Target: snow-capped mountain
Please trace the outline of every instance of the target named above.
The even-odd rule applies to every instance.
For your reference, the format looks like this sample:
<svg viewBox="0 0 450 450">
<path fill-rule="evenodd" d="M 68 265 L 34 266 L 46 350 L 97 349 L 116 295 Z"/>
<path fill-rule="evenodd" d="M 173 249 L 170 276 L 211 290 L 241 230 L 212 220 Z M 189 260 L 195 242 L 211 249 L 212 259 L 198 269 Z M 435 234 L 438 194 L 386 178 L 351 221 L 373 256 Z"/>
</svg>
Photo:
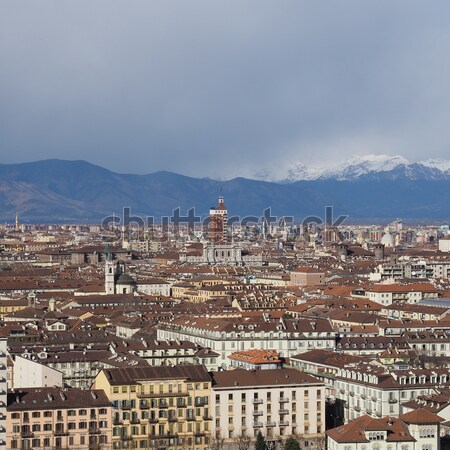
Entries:
<svg viewBox="0 0 450 450">
<path fill-rule="evenodd" d="M 439 180 L 450 179 L 450 161 L 433 159 L 417 162 L 410 162 L 402 156 L 374 155 L 355 156 L 331 167 L 307 166 L 299 162 L 293 163 L 288 169 L 265 169 L 250 175 L 249 178 L 280 183 L 289 183 L 304 180 L 330 180 L 349 181 L 363 179 L 394 180 L 404 178 L 414 180 Z"/>
</svg>

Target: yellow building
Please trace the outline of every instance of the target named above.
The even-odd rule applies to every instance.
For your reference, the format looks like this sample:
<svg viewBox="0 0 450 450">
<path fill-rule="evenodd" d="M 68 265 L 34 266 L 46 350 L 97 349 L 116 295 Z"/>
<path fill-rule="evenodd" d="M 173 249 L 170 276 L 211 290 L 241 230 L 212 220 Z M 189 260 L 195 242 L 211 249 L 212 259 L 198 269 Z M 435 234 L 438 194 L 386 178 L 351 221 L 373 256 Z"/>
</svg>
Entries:
<svg viewBox="0 0 450 450">
<path fill-rule="evenodd" d="M 205 449 L 210 443 L 212 415 L 209 408 L 212 383 L 212 379 L 203 365 L 185 365 L 172 367 L 132 367 L 117 369 L 104 369 L 97 376 L 92 387 L 96 389 L 103 389 L 113 404 L 113 448 L 118 449 L 127 448 L 162 449 L 188 448 Z"/>
<path fill-rule="evenodd" d="M 2 319 L 8 314 L 12 313 L 16 311 L 19 311 L 28 307 L 28 300 L 26 299 L 3 299 L 5 300 L 0 300 L 0 319 Z"/>
</svg>

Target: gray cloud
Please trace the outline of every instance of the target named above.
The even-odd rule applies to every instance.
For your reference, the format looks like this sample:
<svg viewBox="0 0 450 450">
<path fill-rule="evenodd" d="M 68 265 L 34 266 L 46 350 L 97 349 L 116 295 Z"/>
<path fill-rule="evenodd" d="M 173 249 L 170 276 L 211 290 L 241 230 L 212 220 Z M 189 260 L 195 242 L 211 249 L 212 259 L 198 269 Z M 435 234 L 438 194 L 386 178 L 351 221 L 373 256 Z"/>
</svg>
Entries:
<svg viewBox="0 0 450 450">
<path fill-rule="evenodd" d="M 448 157 L 450 112 L 449 105 L 450 4 L 445 1 L 428 2 L 416 1 L 263 1 L 232 2 L 145 0 L 122 1 L 102 0 L 20 2 L 9 0 L 0 5 L 0 149 L 3 162 L 16 162 L 48 158 L 85 159 L 117 171 L 145 173 L 161 170 L 171 170 L 197 176 L 238 175 L 254 168 L 295 161 L 314 162 L 338 160 L 353 154 L 377 153 L 400 154 L 412 160 L 433 157 Z"/>
</svg>

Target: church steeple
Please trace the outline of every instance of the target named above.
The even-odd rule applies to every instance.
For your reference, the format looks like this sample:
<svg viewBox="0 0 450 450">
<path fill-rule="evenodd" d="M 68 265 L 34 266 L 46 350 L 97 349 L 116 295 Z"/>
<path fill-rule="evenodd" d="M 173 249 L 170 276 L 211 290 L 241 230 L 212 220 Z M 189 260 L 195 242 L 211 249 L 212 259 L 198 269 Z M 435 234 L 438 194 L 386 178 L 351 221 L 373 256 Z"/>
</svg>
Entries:
<svg viewBox="0 0 450 450">
<path fill-rule="evenodd" d="M 20 231 L 19 219 L 18 214 L 16 211 L 15 224 L 15 229 L 16 231 Z"/>
</svg>

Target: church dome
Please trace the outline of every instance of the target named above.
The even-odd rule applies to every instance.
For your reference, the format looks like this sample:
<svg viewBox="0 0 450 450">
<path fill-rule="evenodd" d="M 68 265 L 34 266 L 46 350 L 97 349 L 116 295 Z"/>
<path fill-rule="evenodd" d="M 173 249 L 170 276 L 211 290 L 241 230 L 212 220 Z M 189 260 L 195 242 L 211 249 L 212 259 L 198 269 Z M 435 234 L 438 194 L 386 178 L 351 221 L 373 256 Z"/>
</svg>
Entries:
<svg viewBox="0 0 450 450">
<path fill-rule="evenodd" d="M 125 285 L 129 284 L 127 285 L 135 284 L 135 282 L 133 278 L 129 275 L 128 274 L 122 273 L 117 280 L 117 284 Z"/>
<path fill-rule="evenodd" d="M 381 240 L 381 244 L 384 244 L 386 248 L 387 247 L 393 247 L 394 245 L 394 238 L 390 232 L 386 232 L 388 233 L 384 234 Z"/>
</svg>

